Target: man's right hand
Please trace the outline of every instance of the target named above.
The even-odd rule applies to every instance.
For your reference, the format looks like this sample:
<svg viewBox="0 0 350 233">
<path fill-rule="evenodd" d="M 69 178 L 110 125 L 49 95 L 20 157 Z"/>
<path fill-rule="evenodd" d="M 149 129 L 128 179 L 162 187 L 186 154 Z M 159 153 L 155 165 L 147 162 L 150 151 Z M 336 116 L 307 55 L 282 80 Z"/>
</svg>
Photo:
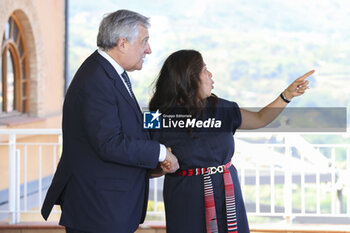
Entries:
<svg viewBox="0 0 350 233">
<path fill-rule="evenodd" d="M 179 167 L 178 161 L 175 155 L 173 154 L 172 153 L 170 148 L 168 147 L 166 151 L 166 157 L 164 161 L 160 163 L 160 165 L 163 171 L 167 173 L 173 173 L 180 168 Z"/>
</svg>

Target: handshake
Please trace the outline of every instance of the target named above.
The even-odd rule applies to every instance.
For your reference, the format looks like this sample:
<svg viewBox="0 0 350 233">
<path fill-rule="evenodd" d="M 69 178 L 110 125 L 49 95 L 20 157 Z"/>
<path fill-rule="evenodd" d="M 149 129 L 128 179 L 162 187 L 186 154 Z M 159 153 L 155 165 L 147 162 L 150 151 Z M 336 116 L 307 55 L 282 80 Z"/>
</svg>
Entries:
<svg viewBox="0 0 350 233">
<path fill-rule="evenodd" d="M 159 163 L 157 167 L 153 170 L 151 172 L 151 176 L 154 177 L 158 177 L 166 174 L 167 173 L 173 173 L 177 170 L 179 169 L 179 164 L 177 159 L 173 153 L 171 152 L 171 148 L 168 147 L 166 151 L 166 157 L 164 161 Z"/>
</svg>

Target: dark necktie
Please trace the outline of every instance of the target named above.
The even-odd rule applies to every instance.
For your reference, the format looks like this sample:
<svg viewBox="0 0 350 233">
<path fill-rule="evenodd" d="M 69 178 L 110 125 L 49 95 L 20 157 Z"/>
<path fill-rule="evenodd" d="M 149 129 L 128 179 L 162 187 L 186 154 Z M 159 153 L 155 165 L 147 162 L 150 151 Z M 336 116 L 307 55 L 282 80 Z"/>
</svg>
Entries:
<svg viewBox="0 0 350 233">
<path fill-rule="evenodd" d="M 127 85 L 128 88 L 132 98 L 134 99 L 135 102 L 136 100 L 136 98 L 132 90 L 132 88 L 130 80 L 126 72 L 127 71 L 124 71 L 121 76 L 122 76 L 123 79 Z"/>
</svg>

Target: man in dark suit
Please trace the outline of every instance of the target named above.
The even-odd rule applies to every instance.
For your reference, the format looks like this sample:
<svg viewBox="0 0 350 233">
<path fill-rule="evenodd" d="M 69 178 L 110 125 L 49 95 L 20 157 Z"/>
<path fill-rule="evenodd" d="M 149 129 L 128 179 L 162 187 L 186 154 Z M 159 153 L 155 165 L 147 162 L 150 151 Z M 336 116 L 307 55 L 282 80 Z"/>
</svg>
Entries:
<svg viewBox="0 0 350 233">
<path fill-rule="evenodd" d="M 65 98 L 63 110 L 63 153 L 51 185 L 46 196 L 42 209 L 43 218 L 47 219 L 54 204 L 60 204 L 62 209 L 60 224 L 66 227 L 66 232 L 115 233 L 127 233 L 134 232 L 145 217 L 148 198 L 149 170 L 156 168 L 159 162 L 164 172 L 173 172 L 178 169 L 178 163 L 176 157 L 162 145 L 155 141 L 151 141 L 148 133 L 142 129 L 142 113 L 133 93 L 130 81 L 125 71 L 141 70 L 145 55 L 152 53 L 148 40 L 149 19 L 135 12 L 120 10 L 105 16 L 100 25 L 97 40 L 98 50 L 85 60 L 73 78 Z"/>
</svg>

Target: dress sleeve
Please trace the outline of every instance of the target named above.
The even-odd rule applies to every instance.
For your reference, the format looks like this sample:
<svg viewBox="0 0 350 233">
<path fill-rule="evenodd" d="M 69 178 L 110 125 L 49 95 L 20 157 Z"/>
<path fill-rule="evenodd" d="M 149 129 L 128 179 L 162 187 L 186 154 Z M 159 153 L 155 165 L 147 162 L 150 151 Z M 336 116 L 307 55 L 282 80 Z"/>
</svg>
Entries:
<svg viewBox="0 0 350 233">
<path fill-rule="evenodd" d="M 220 108 L 219 113 L 222 118 L 223 118 L 224 122 L 224 130 L 230 131 L 234 134 L 241 124 L 241 114 L 240 109 L 237 103 L 235 102 L 222 99 L 220 99 L 217 107 Z"/>
<path fill-rule="evenodd" d="M 242 121 L 240 109 L 237 103 L 235 102 L 231 102 L 233 106 L 233 115 L 232 119 L 233 123 L 233 128 L 232 130 L 233 134 L 234 134 L 236 130 L 240 127 Z"/>
</svg>

